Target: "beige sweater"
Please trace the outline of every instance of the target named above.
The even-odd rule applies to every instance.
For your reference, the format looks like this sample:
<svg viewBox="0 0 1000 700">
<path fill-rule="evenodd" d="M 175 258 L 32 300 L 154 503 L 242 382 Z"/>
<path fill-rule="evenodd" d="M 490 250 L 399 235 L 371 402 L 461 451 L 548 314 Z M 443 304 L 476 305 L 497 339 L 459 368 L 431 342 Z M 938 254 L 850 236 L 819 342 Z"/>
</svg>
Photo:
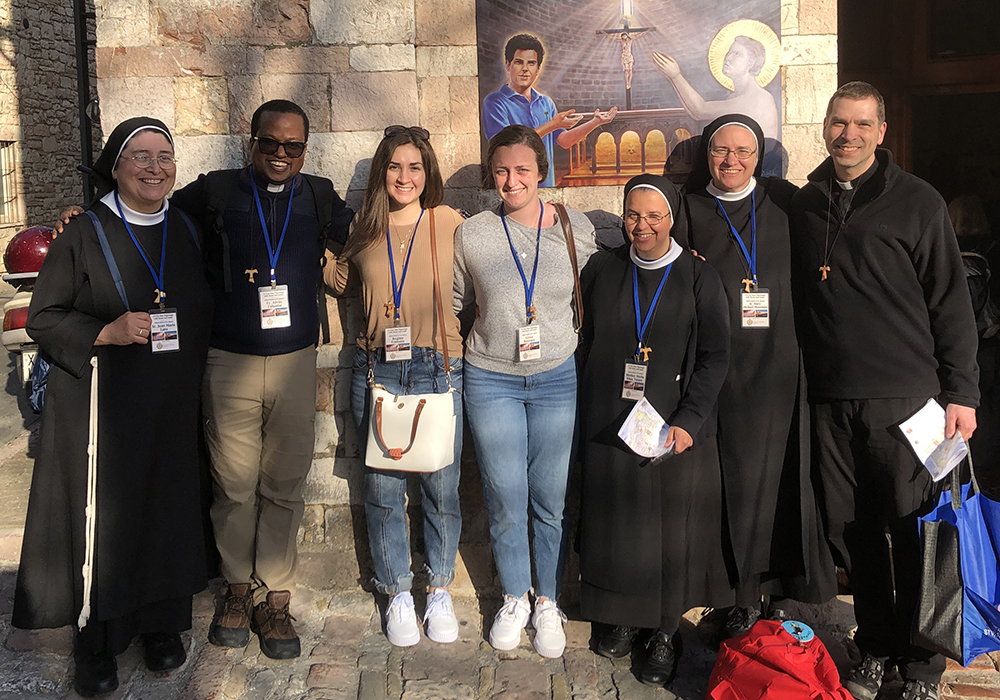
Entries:
<svg viewBox="0 0 1000 700">
<path fill-rule="evenodd" d="M 365 350 L 384 347 L 384 330 L 393 325 L 392 315 L 388 314 L 386 304 L 394 301 L 387 248 L 384 240 L 347 259 L 339 258 L 328 252 L 324 276 L 326 284 L 338 295 L 360 282 L 362 306 L 367 320 L 366 328 L 357 341 L 359 349 Z M 430 211 L 425 211 L 411 243 L 413 248 L 400 303 L 401 324 L 410 326 L 412 346 L 430 348 L 443 353 L 434 294 L 430 238 Z M 453 286 L 455 230 L 463 220 L 455 209 L 442 205 L 434 209 L 440 283 L 449 356 L 462 357 L 462 341 L 459 321 L 452 310 L 451 293 Z M 407 240 L 410 226 L 389 226 L 397 284 L 400 282 L 408 248 L 400 252 L 400 243 Z"/>
</svg>

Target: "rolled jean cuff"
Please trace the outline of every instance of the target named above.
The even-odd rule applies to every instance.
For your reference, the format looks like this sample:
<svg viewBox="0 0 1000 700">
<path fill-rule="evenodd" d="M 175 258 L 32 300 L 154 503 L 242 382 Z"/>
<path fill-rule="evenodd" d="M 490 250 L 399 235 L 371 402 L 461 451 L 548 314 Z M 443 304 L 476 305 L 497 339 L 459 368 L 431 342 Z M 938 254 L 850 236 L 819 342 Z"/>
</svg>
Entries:
<svg viewBox="0 0 1000 700">
<path fill-rule="evenodd" d="M 373 577 L 372 581 L 377 591 L 386 595 L 394 595 L 401 592 L 405 592 L 411 590 L 413 581 L 413 574 L 411 572 L 406 575 L 400 577 L 395 584 L 383 584 Z"/>
<path fill-rule="evenodd" d="M 425 563 L 424 570 L 428 576 L 428 583 L 429 587 L 438 588 L 444 588 L 451 584 L 455 577 L 454 567 L 449 573 L 439 574 L 434 572 Z"/>
</svg>

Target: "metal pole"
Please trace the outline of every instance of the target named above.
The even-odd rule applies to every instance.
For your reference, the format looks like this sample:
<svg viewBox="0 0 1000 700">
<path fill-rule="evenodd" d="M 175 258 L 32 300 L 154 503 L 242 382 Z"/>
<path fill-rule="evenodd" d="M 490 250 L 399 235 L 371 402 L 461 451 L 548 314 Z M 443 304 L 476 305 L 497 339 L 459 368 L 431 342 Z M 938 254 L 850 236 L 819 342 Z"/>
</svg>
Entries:
<svg viewBox="0 0 1000 700">
<path fill-rule="evenodd" d="M 93 163 L 93 147 L 90 118 L 86 112 L 91 101 L 90 92 L 90 72 L 89 49 L 97 43 L 89 39 L 87 21 L 96 18 L 95 13 L 86 11 L 85 6 L 86 0 L 74 0 L 74 21 L 75 27 L 79 125 L 81 152 L 81 171 L 83 175 L 83 198 L 86 205 L 92 204 L 95 184 L 92 180 L 90 173 Z"/>
</svg>

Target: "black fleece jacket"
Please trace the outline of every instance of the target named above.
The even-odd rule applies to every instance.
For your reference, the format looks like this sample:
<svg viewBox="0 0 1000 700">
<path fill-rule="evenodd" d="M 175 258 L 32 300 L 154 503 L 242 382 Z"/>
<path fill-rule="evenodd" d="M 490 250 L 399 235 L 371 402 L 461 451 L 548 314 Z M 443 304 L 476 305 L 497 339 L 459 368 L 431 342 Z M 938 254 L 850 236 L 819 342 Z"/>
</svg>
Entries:
<svg viewBox="0 0 1000 700">
<path fill-rule="evenodd" d="M 791 217 L 796 307 L 811 399 L 815 400 L 926 397 L 936 396 L 943 402 L 977 407 L 979 401 L 976 327 L 960 253 L 944 200 L 928 183 L 898 168 L 888 150 L 877 149 L 875 173 L 861 182 L 845 220 L 838 204 L 840 187 L 834 183 L 833 161 L 829 158 L 808 176 L 809 183 L 793 196 Z M 828 248 L 828 279 L 820 279 Z"/>
</svg>

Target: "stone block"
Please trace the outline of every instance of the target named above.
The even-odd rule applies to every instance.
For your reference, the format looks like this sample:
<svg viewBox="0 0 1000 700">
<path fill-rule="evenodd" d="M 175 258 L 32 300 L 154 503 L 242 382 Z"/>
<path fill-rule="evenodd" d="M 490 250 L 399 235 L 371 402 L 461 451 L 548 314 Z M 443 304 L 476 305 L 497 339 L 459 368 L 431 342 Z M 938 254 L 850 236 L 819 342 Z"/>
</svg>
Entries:
<svg viewBox="0 0 1000 700">
<path fill-rule="evenodd" d="M 296 575 L 297 584 L 316 591 L 333 591 L 356 590 L 363 583 L 357 556 L 353 550 L 338 550 L 299 551 Z"/>
<path fill-rule="evenodd" d="M 837 64 L 827 65 L 789 66 L 784 68 L 783 93 L 784 120 L 782 140 L 785 140 L 784 130 L 791 124 L 821 124 L 824 119 L 829 98 L 837 88 Z"/>
<path fill-rule="evenodd" d="M 404 680 L 426 680 L 440 682 L 454 682 L 472 688 L 478 684 L 478 670 L 476 660 L 478 642 L 462 640 L 448 645 L 418 645 L 403 659 L 402 672 Z"/>
<path fill-rule="evenodd" d="M 781 17 L 781 33 L 782 37 L 791 35 L 795 35 L 799 33 L 799 0 L 782 0 L 780 9 Z"/>
<path fill-rule="evenodd" d="M 144 46 L 153 43 L 155 36 L 155 22 L 152 4 L 147 0 L 106 0 L 95 3 L 96 17 L 96 36 L 98 45 L 103 47 L 114 46 Z"/>
<path fill-rule="evenodd" d="M 228 133 L 229 122 L 228 105 L 228 88 L 225 78 L 188 77 L 174 79 L 175 115 L 175 134 L 187 136 Z"/>
<path fill-rule="evenodd" d="M 333 413 L 327 410 L 332 407 L 333 393 L 333 389 L 336 371 L 328 368 L 318 368 L 316 373 L 317 385 L 317 389 L 316 408 L 317 412 L 326 412 Z"/>
<path fill-rule="evenodd" d="M 369 625 L 370 615 L 362 617 L 353 617 L 338 615 L 327 617 L 323 625 L 322 637 L 325 641 L 344 646 L 356 646 L 361 640 Z"/>
<path fill-rule="evenodd" d="M 837 35 L 793 35 L 782 38 L 782 66 L 799 65 L 813 65 L 832 64 L 837 65 Z"/>
<path fill-rule="evenodd" d="M 263 72 L 280 74 L 321 73 L 343 73 L 349 69 L 349 57 L 350 51 L 348 47 L 338 46 L 299 46 L 295 47 L 283 47 L 267 49 L 264 53 L 263 60 Z"/>
<path fill-rule="evenodd" d="M 310 125 L 310 132 L 326 132 L 330 130 L 330 101 L 328 97 L 328 76 L 324 74 L 266 74 L 260 77 L 264 101 L 275 99 L 288 99 L 300 105 L 309 117 Z"/>
<path fill-rule="evenodd" d="M 433 133 L 446 133 L 450 131 L 450 109 L 451 105 L 449 85 L 449 78 L 440 76 L 424 78 L 418 82 L 419 110 L 420 115 L 419 124 Z"/>
<path fill-rule="evenodd" d="M 1000 698 L 1000 690 L 992 688 L 982 687 L 965 684 L 949 683 L 944 685 L 945 692 L 942 697 L 973 698 Z"/>
<path fill-rule="evenodd" d="M 145 115 L 161 119 L 172 132 L 175 126 L 175 113 L 173 83 L 172 78 L 162 77 L 143 77 L 139 78 L 111 78 L 98 81 L 98 92 L 100 100 L 101 128 L 108 136 L 116 125 L 128 118 Z"/>
<path fill-rule="evenodd" d="M 838 31 L 838 4 L 836 0 L 800 0 L 798 7 L 798 20 L 800 34 L 825 34 L 836 35 Z"/>
<path fill-rule="evenodd" d="M 201 136 L 175 136 L 174 141 L 176 155 L 178 159 L 178 168 L 175 188 L 179 188 L 192 181 L 200 174 L 215 170 L 240 167 L 246 163 L 245 139 L 241 136 L 221 135 L 205 135 Z"/>
<path fill-rule="evenodd" d="M 416 69 L 418 77 L 445 76 L 474 76 L 478 74 L 478 64 L 477 49 L 475 45 L 469 46 L 416 46 Z"/>
<path fill-rule="evenodd" d="M 319 457 L 314 459 L 304 486 L 304 498 L 307 503 L 321 503 L 327 505 L 364 505 L 363 460 L 357 458 Z"/>
<path fill-rule="evenodd" d="M 69 626 L 52 629 L 42 629 L 34 630 L 12 629 L 5 643 L 7 649 L 17 652 L 32 652 L 62 656 L 70 656 L 73 651 L 73 629 Z"/>
<path fill-rule="evenodd" d="M 441 174 L 449 188 L 475 187 L 479 184 L 481 171 L 480 162 L 480 140 L 478 134 L 470 134 L 447 134 L 442 136 L 434 135 L 435 150 L 439 163 Z"/>
<path fill-rule="evenodd" d="M 382 131 L 341 131 L 343 116 L 340 104 L 334 99 L 335 108 L 331 119 L 338 130 L 331 133 L 319 133 L 310 136 L 307 164 L 309 171 L 330 178 L 338 192 L 343 196 L 348 189 L 363 190 L 367 183 L 371 158 L 382 136 Z M 361 326 L 343 328 L 345 342 L 353 342 Z M 341 300 L 337 303 L 343 324 L 345 318 L 344 311 L 358 304 Z M 367 125 L 396 123 L 415 124 L 415 120 L 397 120 L 391 121 L 372 121 Z M 358 115 L 351 114 L 352 120 Z"/>
<path fill-rule="evenodd" d="M 306 543 L 321 543 L 325 540 L 324 531 L 324 509 L 322 505 L 306 505 L 304 511 L 302 520 L 300 524 L 298 541 Z"/>
<path fill-rule="evenodd" d="M 473 45 L 477 44 L 476 25 L 476 0 L 421 0 L 415 3 L 416 37 L 416 45 Z"/>
<path fill-rule="evenodd" d="M 449 79 L 450 89 L 451 129 L 453 133 L 473 133 L 478 135 L 480 131 L 480 106 L 477 77 L 456 76 Z"/>
<path fill-rule="evenodd" d="M 372 125 L 415 124 L 419 118 L 416 77 L 416 73 L 409 71 L 398 72 L 350 73 L 330 77 L 331 101 L 335 108 L 332 124 L 335 131 L 365 131 L 371 129 Z"/>
<path fill-rule="evenodd" d="M 410 44 L 376 44 L 374 45 L 363 45 L 352 47 L 350 51 L 350 67 L 357 71 L 366 72 L 415 70 L 416 64 L 414 46 Z"/>
<path fill-rule="evenodd" d="M 337 369 L 333 396 L 334 406 L 334 410 L 338 412 L 350 412 L 350 389 L 353 372 L 351 368 Z"/>
<path fill-rule="evenodd" d="M 21 553 L 23 536 L 19 533 L 6 534 L 0 537 L 0 561 L 8 561 L 19 562 Z"/>
<path fill-rule="evenodd" d="M 99 78 L 133 77 L 156 77 L 161 76 L 178 77 L 196 75 L 213 77 L 251 73 L 248 58 L 252 54 L 242 48 L 226 47 L 157 46 L 115 47 L 99 46 L 96 50 L 96 70 Z"/>
<path fill-rule="evenodd" d="M 473 598 L 491 594 L 496 591 L 496 573 L 493 561 L 491 547 L 487 544 L 461 544 L 456 559 L 455 579 L 449 588 L 453 596 Z"/>
<path fill-rule="evenodd" d="M 228 79 L 229 99 L 230 133 L 235 134 L 249 134 L 252 116 L 253 112 L 264 102 L 262 82 L 260 76 L 236 76 Z"/>
<path fill-rule="evenodd" d="M 165 42 L 171 41 L 198 46 L 211 45 L 253 45 L 266 46 L 309 41 L 311 37 L 307 7 L 301 0 L 157 0 L 156 8 L 159 39 Z"/>
<path fill-rule="evenodd" d="M 350 549 L 354 547 L 358 538 L 365 540 L 367 536 L 366 522 L 363 506 L 334 505 L 325 507 L 325 520 L 326 542 L 328 546 L 341 549 Z"/>
<path fill-rule="evenodd" d="M 315 436 L 314 451 L 319 454 L 333 454 L 335 451 L 340 438 L 340 428 L 335 414 L 324 412 L 317 412 L 315 422 Z"/>
<path fill-rule="evenodd" d="M 549 700 L 549 680 L 547 668 L 534 661 L 526 659 L 501 660 L 496 670 L 494 682 L 494 700 Z"/>
<path fill-rule="evenodd" d="M 447 681 L 411 680 L 404 683 L 401 700 L 474 700 L 475 694 L 472 688 L 463 684 Z"/>
<path fill-rule="evenodd" d="M 325 44 L 354 44 L 409 43 L 413 41 L 414 29 L 414 0 L 357 0 L 349 3 L 342 0 L 310 0 L 309 7 L 310 19 L 318 41 Z"/>
<path fill-rule="evenodd" d="M 313 664 L 310 669 L 306 683 L 308 688 L 321 688 L 347 692 L 356 688 L 359 680 L 357 671 L 347 666 L 327 664 Z"/>
<path fill-rule="evenodd" d="M 337 445 L 336 456 L 346 458 L 354 458 L 363 457 L 360 450 L 359 437 L 357 428 L 355 424 L 353 416 L 348 410 L 338 412 L 337 416 L 341 429 L 340 440 Z"/>
<path fill-rule="evenodd" d="M 564 624 L 564 629 L 566 636 L 566 645 L 567 649 L 589 649 L 592 633 L 591 622 L 583 620 L 569 620 Z"/>
</svg>

